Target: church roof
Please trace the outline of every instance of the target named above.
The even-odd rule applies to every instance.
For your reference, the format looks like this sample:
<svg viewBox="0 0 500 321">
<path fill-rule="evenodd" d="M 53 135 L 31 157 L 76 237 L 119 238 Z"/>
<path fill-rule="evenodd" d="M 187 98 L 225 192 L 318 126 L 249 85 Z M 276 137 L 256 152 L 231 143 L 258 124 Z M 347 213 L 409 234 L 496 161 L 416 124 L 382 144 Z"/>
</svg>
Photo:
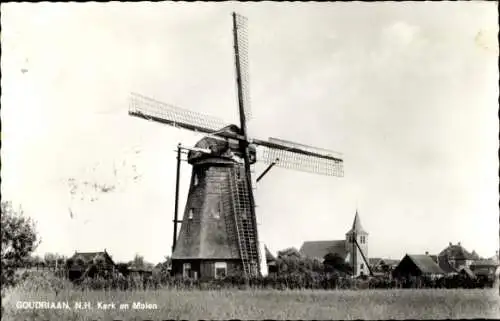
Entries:
<svg viewBox="0 0 500 321">
<path fill-rule="evenodd" d="M 347 233 L 353 233 L 351 232 L 360 233 L 365 233 L 367 234 L 365 230 L 363 228 L 361 224 L 360 218 L 357 209 L 356 212 L 352 227 L 351 230 Z"/>
<path fill-rule="evenodd" d="M 299 251 L 301 254 L 311 258 L 315 258 L 322 259 L 328 254 L 337 254 L 344 258 L 346 255 L 346 249 L 345 240 L 327 240 L 323 241 L 308 241 L 304 242 Z"/>
</svg>

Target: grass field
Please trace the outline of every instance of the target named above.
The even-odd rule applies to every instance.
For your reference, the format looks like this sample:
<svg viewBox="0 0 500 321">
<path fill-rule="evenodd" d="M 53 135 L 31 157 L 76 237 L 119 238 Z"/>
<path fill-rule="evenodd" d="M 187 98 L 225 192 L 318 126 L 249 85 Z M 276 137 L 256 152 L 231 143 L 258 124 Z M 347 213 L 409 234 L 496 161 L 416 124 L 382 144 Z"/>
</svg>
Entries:
<svg viewBox="0 0 500 321">
<path fill-rule="evenodd" d="M 482 290 L 372 290 L 352 291 L 348 290 L 324 291 L 231 290 L 227 291 L 177 291 L 171 290 L 123 292 L 117 291 L 89 291 L 63 290 L 56 294 L 52 291 L 28 291 L 21 289 L 14 289 L 7 292 L 3 303 L 4 309 L 2 320 L 152 320 L 175 319 L 360 319 L 400 319 L 411 318 L 415 319 L 458 318 L 500 318 L 500 297 L 497 290 L 486 289 Z M 16 308 L 17 301 L 68 301 L 71 307 L 77 301 L 90 301 L 93 305 L 93 309 L 81 310 L 64 310 L 20 309 Z M 142 310 L 136 309 L 120 310 L 119 304 L 138 302 L 157 304 L 157 309 Z M 97 309 L 97 301 L 116 303 L 116 308 L 108 310 Z"/>
</svg>

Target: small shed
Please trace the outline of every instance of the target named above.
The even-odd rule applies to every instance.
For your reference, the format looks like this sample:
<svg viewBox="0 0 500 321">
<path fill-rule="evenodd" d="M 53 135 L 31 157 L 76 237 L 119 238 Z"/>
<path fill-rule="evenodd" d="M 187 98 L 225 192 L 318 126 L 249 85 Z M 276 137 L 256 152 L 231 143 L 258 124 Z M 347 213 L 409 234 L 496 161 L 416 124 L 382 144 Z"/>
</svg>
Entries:
<svg viewBox="0 0 500 321">
<path fill-rule="evenodd" d="M 392 275 L 395 277 L 428 276 L 430 277 L 443 276 L 445 273 L 433 259 L 428 255 L 414 255 L 406 254 L 394 270 Z"/>
</svg>

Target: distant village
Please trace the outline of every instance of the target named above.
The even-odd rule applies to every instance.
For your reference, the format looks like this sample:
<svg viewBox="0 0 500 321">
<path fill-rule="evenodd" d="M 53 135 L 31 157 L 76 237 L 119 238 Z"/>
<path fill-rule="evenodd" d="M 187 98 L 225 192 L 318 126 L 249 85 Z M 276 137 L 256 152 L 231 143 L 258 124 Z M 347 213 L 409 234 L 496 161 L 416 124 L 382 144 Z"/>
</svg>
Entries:
<svg viewBox="0 0 500 321">
<path fill-rule="evenodd" d="M 344 272 L 351 277 L 380 276 L 403 277 L 416 277 L 425 276 L 432 277 L 460 275 L 469 279 L 475 279 L 479 277 L 492 278 L 499 267 L 498 250 L 495 256 L 487 258 L 480 257 L 475 251 L 470 252 L 462 246 L 460 242 L 456 244 L 451 243 L 437 254 L 423 253 L 416 254 L 408 253 L 400 259 L 396 259 L 369 257 L 369 241 L 368 234 L 362 226 L 359 214 L 356 212 L 352 226 L 346 233 L 344 239 L 334 240 L 304 241 L 299 250 L 289 248 L 278 252 L 277 256 L 273 255 L 265 246 L 265 260 L 268 274 L 276 273 L 276 263 L 278 258 L 285 256 L 289 258 L 307 258 L 317 260 L 323 263 L 333 260 L 342 261 L 345 266 L 352 267 Z M 66 271 L 66 276 L 71 280 L 81 279 L 87 277 L 91 277 L 96 272 L 89 268 L 97 263 L 103 270 L 116 271 L 125 276 L 148 276 L 158 271 L 164 271 L 173 275 L 171 258 L 155 265 L 146 262 L 138 254 L 133 261 L 125 263 L 118 263 L 113 260 L 111 254 L 105 250 L 94 252 L 75 252 L 70 258 L 64 259 L 60 257 L 47 258 L 34 262 L 37 269 L 57 269 L 64 266 Z M 221 262 L 214 265 L 212 277 L 216 278 L 225 277 L 228 273 L 227 263 Z M 195 278 L 199 276 L 191 270 L 183 268 L 182 276 L 188 278 Z M 359 247 L 354 245 L 354 238 L 356 238 Z"/>
</svg>

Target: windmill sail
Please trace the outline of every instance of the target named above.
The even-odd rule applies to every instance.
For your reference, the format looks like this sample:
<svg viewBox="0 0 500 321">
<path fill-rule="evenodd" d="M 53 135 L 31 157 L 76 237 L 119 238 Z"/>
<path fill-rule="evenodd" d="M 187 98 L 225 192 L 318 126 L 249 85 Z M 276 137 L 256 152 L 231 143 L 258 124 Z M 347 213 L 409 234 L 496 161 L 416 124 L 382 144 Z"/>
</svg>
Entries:
<svg viewBox="0 0 500 321">
<path fill-rule="evenodd" d="M 213 133 L 228 125 L 229 124 L 217 118 L 198 113 L 169 104 L 135 93 L 131 93 L 129 100 L 129 115 L 161 123 L 194 131 L 206 133 Z"/>
<path fill-rule="evenodd" d="M 255 144 L 260 146 L 261 154 L 260 160 L 269 164 L 273 163 L 278 159 L 276 166 L 289 169 L 324 175 L 342 177 L 344 173 L 343 168 L 343 159 L 341 155 L 336 152 L 282 140 L 274 139 L 270 138 L 268 141 L 258 140 L 253 141 Z"/>
<path fill-rule="evenodd" d="M 251 118 L 251 112 L 249 80 L 248 48 L 248 39 L 247 18 L 238 14 L 234 13 L 234 21 L 236 41 L 235 42 L 235 48 L 237 48 L 236 53 L 238 62 L 237 63 L 239 71 L 239 79 L 240 77 L 239 85 L 241 92 L 242 99 L 244 111 L 245 116 L 247 120 Z"/>
</svg>

